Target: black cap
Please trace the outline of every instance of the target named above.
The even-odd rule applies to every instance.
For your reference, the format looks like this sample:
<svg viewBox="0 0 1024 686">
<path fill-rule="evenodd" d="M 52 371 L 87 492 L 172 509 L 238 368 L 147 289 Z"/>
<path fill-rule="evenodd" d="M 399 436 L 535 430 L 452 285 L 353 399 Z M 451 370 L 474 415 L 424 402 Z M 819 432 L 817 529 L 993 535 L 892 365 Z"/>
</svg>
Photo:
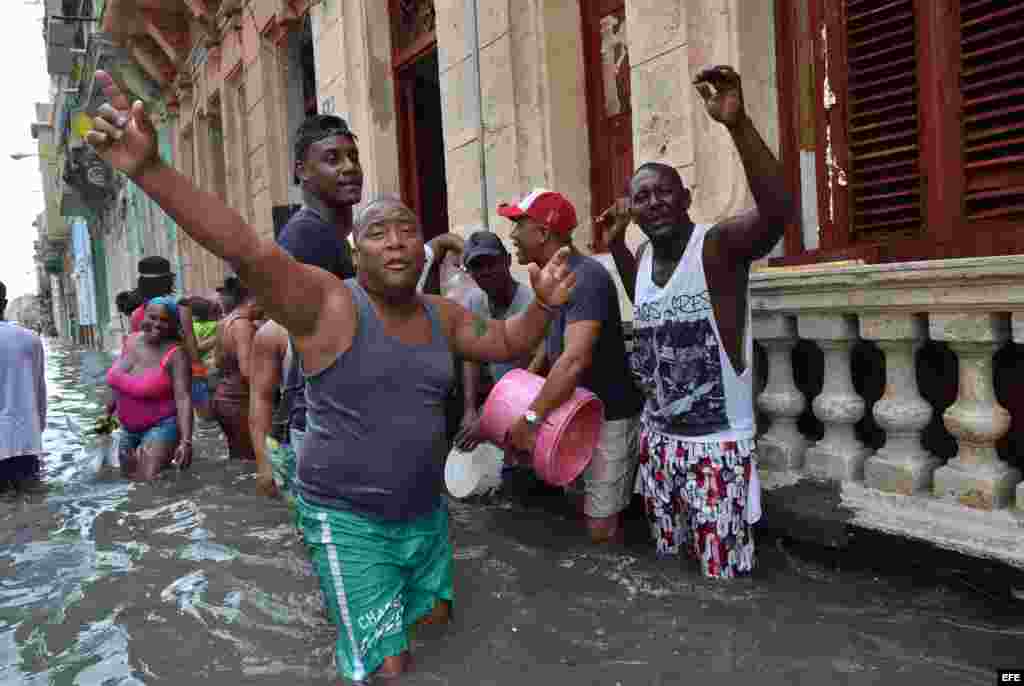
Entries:
<svg viewBox="0 0 1024 686">
<path fill-rule="evenodd" d="M 248 292 L 247 290 L 239 277 L 233 274 L 225 277 L 224 280 L 223 285 L 214 289 L 219 293 L 225 293 L 235 295 L 242 295 Z"/>
<path fill-rule="evenodd" d="M 485 231 L 477 231 L 470 235 L 466 240 L 464 244 L 463 255 L 463 264 L 468 267 L 473 260 L 481 256 L 508 256 L 509 254 L 500 237 L 493 232 Z"/>
<path fill-rule="evenodd" d="M 171 266 L 170 262 L 166 258 L 159 256 L 148 256 L 141 259 L 138 263 L 138 274 L 140 278 L 145 278 L 166 277 L 172 275 Z"/>
</svg>

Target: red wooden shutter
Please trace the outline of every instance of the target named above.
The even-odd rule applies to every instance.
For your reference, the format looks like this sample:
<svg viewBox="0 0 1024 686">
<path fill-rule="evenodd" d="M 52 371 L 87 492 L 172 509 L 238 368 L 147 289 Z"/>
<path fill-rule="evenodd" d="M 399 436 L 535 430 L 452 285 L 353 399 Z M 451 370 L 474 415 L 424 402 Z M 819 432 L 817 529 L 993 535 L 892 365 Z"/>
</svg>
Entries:
<svg viewBox="0 0 1024 686">
<path fill-rule="evenodd" d="M 960 0 L 961 86 L 965 183 L 964 196 L 966 218 L 970 220 L 1024 218 L 1024 0 Z"/>
<path fill-rule="evenodd" d="M 919 137 L 917 31 L 913 0 L 849 0 L 846 4 L 845 30 L 847 67 L 847 131 L 849 175 L 849 213 L 851 238 L 856 241 L 891 239 L 918 234 L 922 223 L 922 182 Z"/>
</svg>

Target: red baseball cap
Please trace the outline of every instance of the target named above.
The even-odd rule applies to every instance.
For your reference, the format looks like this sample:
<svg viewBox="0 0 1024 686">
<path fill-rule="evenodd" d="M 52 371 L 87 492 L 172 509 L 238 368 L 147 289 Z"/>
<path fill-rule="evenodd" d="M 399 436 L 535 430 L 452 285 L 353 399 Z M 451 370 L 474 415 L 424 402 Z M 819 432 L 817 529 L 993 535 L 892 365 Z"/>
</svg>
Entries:
<svg viewBox="0 0 1024 686">
<path fill-rule="evenodd" d="M 497 208 L 498 215 L 514 220 L 526 216 L 559 233 L 570 234 L 577 225 L 577 218 L 575 210 L 570 201 L 561 194 L 547 189 L 537 188 L 532 191 L 516 204 L 500 203 Z"/>
</svg>

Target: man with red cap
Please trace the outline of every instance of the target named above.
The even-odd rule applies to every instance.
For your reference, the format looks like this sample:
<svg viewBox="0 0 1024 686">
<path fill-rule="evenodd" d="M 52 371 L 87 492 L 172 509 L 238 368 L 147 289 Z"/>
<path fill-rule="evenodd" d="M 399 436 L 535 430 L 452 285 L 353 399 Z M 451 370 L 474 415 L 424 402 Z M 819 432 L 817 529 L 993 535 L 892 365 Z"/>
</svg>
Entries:
<svg viewBox="0 0 1024 686">
<path fill-rule="evenodd" d="M 577 225 L 576 213 L 572 204 L 561 194 L 545 189 L 535 189 L 515 205 L 500 204 L 497 212 L 516 223 L 511 235 L 520 264 L 544 264 L 563 247 L 570 247 L 568 266 L 576 276 L 576 286 L 567 303 L 559 308 L 548 329 L 542 358 L 536 359 L 530 370 L 548 374 L 541 391 L 526 413 L 513 425 L 510 435 L 511 448 L 532 455 L 540 425 L 549 414 L 569 399 L 578 385 L 589 390 L 604 402 L 606 420 L 598 447 L 583 476 L 585 492 L 584 507 L 588 531 L 593 542 L 622 542 L 622 513 L 628 505 L 632 494 L 636 464 L 633 440 L 643 400 L 632 381 L 626 355 L 618 293 L 611 274 L 597 261 L 572 249 L 572 232 Z"/>
</svg>

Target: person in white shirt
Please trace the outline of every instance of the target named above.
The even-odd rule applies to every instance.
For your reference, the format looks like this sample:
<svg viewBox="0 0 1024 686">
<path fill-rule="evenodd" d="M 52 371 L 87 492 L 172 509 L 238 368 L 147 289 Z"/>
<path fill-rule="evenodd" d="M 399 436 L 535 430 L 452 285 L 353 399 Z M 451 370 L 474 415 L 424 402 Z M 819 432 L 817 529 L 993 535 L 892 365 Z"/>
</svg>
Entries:
<svg viewBox="0 0 1024 686">
<path fill-rule="evenodd" d="M 45 377 L 45 358 L 42 343 L 38 335 L 25 328 L 3 319 L 7 304 L 5 285 L 0 281 L 0 491 L 10 486 L 17 487 L 39 475 L 42 450 L 42 433 L 46 419 L 47 401 Z"/>
</svg>

